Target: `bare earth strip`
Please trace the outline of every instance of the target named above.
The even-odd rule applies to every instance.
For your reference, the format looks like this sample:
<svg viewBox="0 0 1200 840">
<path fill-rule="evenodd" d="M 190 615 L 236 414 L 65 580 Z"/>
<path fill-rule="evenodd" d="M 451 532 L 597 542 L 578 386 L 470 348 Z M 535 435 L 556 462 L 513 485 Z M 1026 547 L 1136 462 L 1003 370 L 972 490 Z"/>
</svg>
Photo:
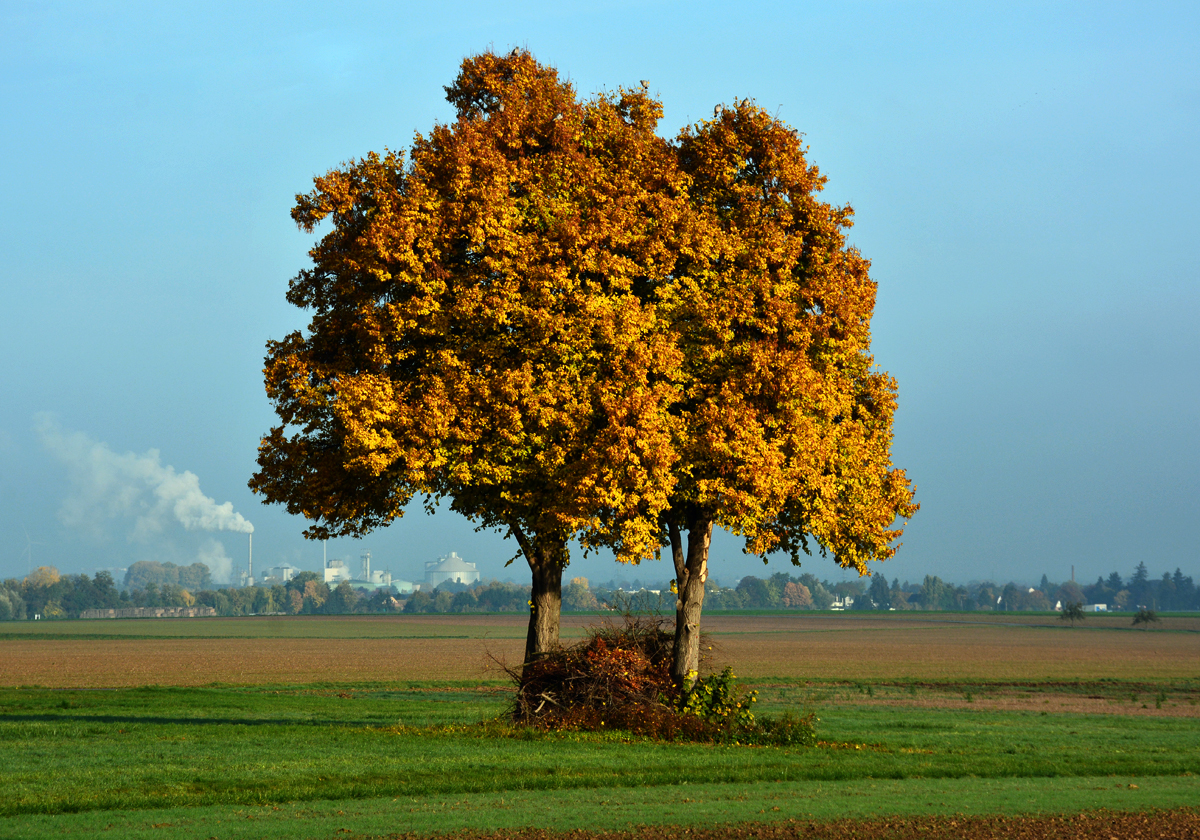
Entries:
<svg viewBox="0 0 1200 840">
<path fill-rule="evenodd" d="M 526 616 L 441 615 L 435 616 L 290 617 L 235 619 L 158 619 L 125 621 L 39 622 L 38 632 L 28 632 L 26 623 L 5 623 L 0 630 L 10 636 L 0 640 L 0 686 L 101 687 L 176 685 L 442 680 L 502 680 L 488 654 L 511 663 L 520 663 Z M 891 614 L 880 618 L 804 613 L 779 616 L 712 616 L 703 622 L 713 647 L 711 665 L 732 664 L 738 676 L 749 679 L 981 681 L 1062 681 L 1114 679 L 1147 681 L 1200 679 L 1200 620 L 1184 617 L 1166 619 L 1152 632 L 1135 631 L 1105 618 L 1072 629 L 1044 616 L 961 615 L 931 619 L 929 614 Z M 565 616 L 563 639 L 579 638 L 585 628 L 605 621 L 596 616 Z M 76 635 L 108 638 L 69 638 Z"/>
<path fill-rule="evenodd" d="M 1137 813 L 1090 812 L 1076 815 L 1026 816 L 927 816 L 840 820 L 828 822 L 793 820 L 775 823 L 734 823 L 713 827 L 646 826 L 615 832 L 526 830 L 487 832 L 464 831 L 442 836 L 447 840 L 674 840 L 684 837 L 694 840 L 732 840 L 750 837 L 766 840 L 828 840 L 832 838 L 855 838 L 859 840 L 1010 840 L 1173 840 L 1193 840 L 1200 835 L 1200 812 L 1188 807 L 1165 812 Z M 418 834 L 396 834 L 394 840 L 417 840 Z"/>
<path fill-rule="evenodd" d="M 373 639 L 368 642 L 339 639 L 233 639 L 5 640 L 0 658 L 0 686 L 39 686 L 55 688 L 107 688 L 153 685 L 199 686 L 212 683 L 257 684 L 430 680 L 501 680 L 505 675 L 489 665 L 488 653 L 519 663 L 524 640 L 434 639 Z"/>
<path fill-rule="evenodd" d="M 967 626 L 944 625 L 927 627 L 895 626 L 881 629 L 861 628 L 832 631 L 722 634 L 723 622 L 710 623 L 717 660 L 733 663 L 738 675 L 748 678 L 776 676 L 826 679 L 1023 680 L 1078 680 L 1114 678 L 1141 680 L 1200 678 L 1200 635 L 1185 633 L 1140 633 L 1120 630 Z"/>
</svg>

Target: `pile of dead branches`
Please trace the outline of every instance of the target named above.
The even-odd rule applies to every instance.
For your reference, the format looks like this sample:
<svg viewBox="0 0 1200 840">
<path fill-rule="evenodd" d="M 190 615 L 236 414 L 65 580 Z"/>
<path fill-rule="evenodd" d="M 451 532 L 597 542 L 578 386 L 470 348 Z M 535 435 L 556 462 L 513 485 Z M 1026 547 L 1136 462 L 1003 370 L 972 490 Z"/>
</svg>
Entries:
<svg viewBox="0 0 1200 840">
<path fill-rule="evenodd" d="M 514 722 L 553 730 L 619 730 L 666 739 L 701 736 L 705 725 L 699 718 L 678 713 L 678 689 L 670 675 L 673 638 L 657 617 L 627 615 L 620 627 L 609 624 L 592 630 L 582 642 L 556 650 L 516 672 L 509 670 L 518 686 L 513 706 Z"/>
</svg>

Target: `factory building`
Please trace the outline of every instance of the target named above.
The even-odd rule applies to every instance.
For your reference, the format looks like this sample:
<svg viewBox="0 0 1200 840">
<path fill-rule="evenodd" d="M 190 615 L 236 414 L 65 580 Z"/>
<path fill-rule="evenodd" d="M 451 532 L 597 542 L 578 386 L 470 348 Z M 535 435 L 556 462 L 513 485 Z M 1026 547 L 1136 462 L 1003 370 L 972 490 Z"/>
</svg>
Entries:
<svg viewBox="0 0 1200 840">
<path fill-rule="evenodd" d="M 435 561 L 430 561 L 425 563 L 425 589 L 432 589 L 445 582 L 452 582 L 464 584 L 476 583 L 480 580 L 480 574 L 474 563 L 467 563 L 453 551 L 447 556 L 442 557 Z"/>
<path fill-rule="evenodd" d="M 285 562 L 275 567 L 268 569 L 262 581 L 263 585 L 270 585 L 289 582 L 300 571 L 300 569 Z"/>
<path fill-rule="evenodd" d="M 378 589 L 391 587 L 401 594 L 411 593 L 415 588 L 411 582 L 393 578 L 390 570 L 371 569 L 371 553 L 366 551 L 360 557 L 361 565 L 358 576 L 353 575 L 349 561 L 338 559 L 326 560 L 324 572 L 324 582 L 333 589 L 345 580 L 355 589 Z"/>
</svg>

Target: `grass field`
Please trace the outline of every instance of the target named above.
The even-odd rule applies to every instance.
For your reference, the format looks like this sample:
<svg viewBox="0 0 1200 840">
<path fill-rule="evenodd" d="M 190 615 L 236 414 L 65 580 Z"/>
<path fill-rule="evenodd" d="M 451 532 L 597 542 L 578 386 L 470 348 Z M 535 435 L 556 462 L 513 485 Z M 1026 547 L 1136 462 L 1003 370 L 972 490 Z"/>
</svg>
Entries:
<svg viewBox="0 0 1200 840">
<path fill-rule="evenodd" d="M 913 814 L 995 814 L 1176 807 L 1200 802 L 1200 619 L 1170 616 L 1150 632 L 1109 617 L 1068 629 L 1052 617 L 892 614 L 881 617 L 809 614 L 798 616 L 715 616 L 707 622 L 716 666 L 728 662 L 761 693 L 761 713 L 815 710 L 822 744 L 810 750 L 662 744 L 610 734 L 564 736 L 523 732 L 494 722 L 506 705 L 505 687 L 489 656 L 516 658 L 523 640 L 524 620 L 514 616 L 321 617 L 10 623 L 0 627 L 0 836 L 321 837 L 517 827 L 616 829 L 638 824 L 709 825 L 728 822 Z M 597 617 L 570 617 L 563 635 L 576 636 Z"/>
</svg>

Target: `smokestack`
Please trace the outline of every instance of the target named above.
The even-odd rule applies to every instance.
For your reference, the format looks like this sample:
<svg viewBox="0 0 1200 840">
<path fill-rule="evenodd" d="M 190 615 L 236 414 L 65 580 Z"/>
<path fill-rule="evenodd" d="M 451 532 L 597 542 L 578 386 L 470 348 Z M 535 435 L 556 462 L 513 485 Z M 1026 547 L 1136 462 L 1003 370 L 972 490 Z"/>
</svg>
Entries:
<svg viewBox="0 0 1200 840">
<path fill-rule="evenodd" d="M 251 585 L 253 581 L 252 554 L 252 531 L 248 536 L 248 578 L 247 585 Z"/>
</svg>

